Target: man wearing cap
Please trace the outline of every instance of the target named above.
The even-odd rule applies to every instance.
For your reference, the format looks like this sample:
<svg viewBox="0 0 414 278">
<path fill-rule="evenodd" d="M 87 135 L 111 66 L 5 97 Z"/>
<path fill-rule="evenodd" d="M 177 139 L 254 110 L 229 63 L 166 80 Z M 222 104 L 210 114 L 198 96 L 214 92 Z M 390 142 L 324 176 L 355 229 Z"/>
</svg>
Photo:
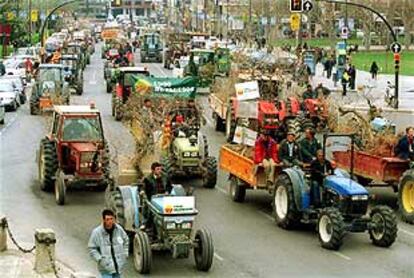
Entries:
<svg viewBox="0 0 414 278">
<path fill-rule="evenodd" d="M 302 166 L 300 149 L 298 144 L 296 143 L 295 138 L 295 133 L 291 131 L 290 130 L 287 134 L 287 138 L 281 142 L 280 146 L 279 147 L 279 158 L 283 165 L 283 166 L 287 167 L 298 166 Z"/>
<path fill-rule="evenodd" d="M 323 186 L 323 182 L 325 178 L 329 175 L 331 175 L 333 171 L 333 167 L 329 161 L 325 160 L 323 151 L 319 148 L 316 153 L 316 157 L 311 163 L 310 170 L 311 168 L 311 201 L 314 206 L 317 207 L 320 205 L 320 191 L 318 187 Z"/>
<path fill-rule="evenodd" d="M 255 164 L 263 167 L 265 172 L 268 183 L 274 183 L 274 177 L 275 167 L 279 161 L 277 154 L 278 154 L 278 147 L 276 142 L 270 135 L 270 131 L 266 130 L 260 134 L 255 143 L 255 147 L 254 158 Z"/>
</svg>

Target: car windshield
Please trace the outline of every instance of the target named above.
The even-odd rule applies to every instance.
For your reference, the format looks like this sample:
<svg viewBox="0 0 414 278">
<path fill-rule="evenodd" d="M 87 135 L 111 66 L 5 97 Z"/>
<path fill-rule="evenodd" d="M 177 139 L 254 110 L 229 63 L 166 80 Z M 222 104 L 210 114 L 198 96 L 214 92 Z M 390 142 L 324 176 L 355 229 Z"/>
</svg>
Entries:
<svg viewBox="0 0 414 278">
<path fill-rule="evenodd" d="M 57 82 L 61 81 L 61 72 L 59 68 L 43 68 L 45 69 L 40 69 L 39 76 L 39 80 L 42 81 L 53 81 Z"/>
<path fill-rule="evenodd" d="M 7 81 L 4 81 L 0 82 L 0 92 L 10 92 L 14 91 L 14 90 L 12 82 Z"/>
<path fill-rule="evenodd" d="M 64 122 L 63 133 L 63 141 L 98 141 L 102 140 L 102 132 L 100 123 L 97 117 L 83 117 L 81 118 L 65 118 Z"/>
<path fill-rule="evenodd" d="M 76 54 L 80 53 L 81 49 L 80 51 L 80 46 L 68 46 L 67 49 L 67 53 L 70 54 Z"/>
<path fill-rule="evenodd" d="M 149 45 L 154 45 L 158 43 L 158 37 L 154 35 L 148 35 L 150 36 L 146 36 L 146 43 Z"/>
<path fill-rule="evenodd" d="M 74 68 L 76 64 L 76 60 L 62 59 L 61 62 L 62 65 L 68 66 L 72 68 Z"/>
</svg>

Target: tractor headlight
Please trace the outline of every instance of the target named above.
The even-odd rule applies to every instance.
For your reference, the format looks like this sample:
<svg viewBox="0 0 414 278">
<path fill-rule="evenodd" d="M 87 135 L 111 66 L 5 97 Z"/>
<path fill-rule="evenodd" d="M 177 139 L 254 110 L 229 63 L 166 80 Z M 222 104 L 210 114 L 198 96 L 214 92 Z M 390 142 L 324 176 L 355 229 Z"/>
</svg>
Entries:
<svg viewBox="0 0 414 278">
<path fill-rule="evenodd" d="M 192 222 L 185 222 L 187 223 L 182 223 L 181 228 L 184 229 L 191 229 L 192 227 Z"/>
<path fill-rule="evenodd" d="M 353 201 L 363 201 L 368 200 L 368 195 L 354 195 L 356 196 L 352 196 L 351 199 Z"/>
<path fill-rule="evenodd" d="M 167 230 L 176 229 L 176 224 L 173 222 L 167 222 L 166 224 L 166 228 Z"/>
<path fill-rule="evenodd" d="M 183 155 L 185 157 L 190 157 L 191 155 L 191 153 L 189 152 L 184 152 Z"/>
<path fill-rule="evenodd" d="M 191 155 L 191 157 L 198 157 L 198 152 L 192 152 Z"/>
</svg>

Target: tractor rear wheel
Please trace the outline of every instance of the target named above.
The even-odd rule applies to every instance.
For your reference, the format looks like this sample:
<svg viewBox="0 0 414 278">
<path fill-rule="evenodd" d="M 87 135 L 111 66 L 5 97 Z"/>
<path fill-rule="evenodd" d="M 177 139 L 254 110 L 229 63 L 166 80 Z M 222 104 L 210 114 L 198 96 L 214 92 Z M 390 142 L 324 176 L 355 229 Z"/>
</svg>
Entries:
<svg viewBox="0 0 414 278">
<path fill-rule="evenodd" d="M 370 238 L 373 244 L 377 246 L 384 247 L 389 247 L 395 242 L 397 235 L 398 228 L 397 227 L 397 220 L 395 214 L 392 209 L 386 206 L 377 206 L 372 209 L 370 214 L 371 220 L 372 225 L 373 223 L 373 229 L 369 230 Z"/>
<path fill-rule="evenodd" d="M 276 181 L 276 185 L 273 196 L 273 205 L 275 216 L 275 220 L 278 226 L 284 229 L 289 229 L 293 228 L 298 225 L 300 221 L 301 215 L 296 207 L 294 199 L 294 191 L 292 183 L 288 175 L 284 174 L 281 174 Z"/>
<path fill-rule="evenodd" d="M 112 89 L 112 88 L 109 81 L 106 81 L 106 91 L 107 93 L 111 93 Z"/>
<path fill-rule="evenodd" d="M 218 131 L 222 132 L 226 130 L 226 125 L 220 117 L 220 116 L 215 113 L 214 112 L 214 117 L 213 117 L 216 121 L 215 130 Z"/>
<path fill-rule="evenodd" d="M 138 231 L 135 236 L 134 239 L 133 253 L 134 255 L 134 265 L 136 270 L 141 274 L 146 274 L 150 273 L 152 262 L 152 252 L 150 243 L 148 235 L 144 232 L 142 231 Z"/>
<path fill-rule="evenodd" d="M 227 138 L 227 142 L 231 143 L 233 140 L 233 139 L 237 124 L 235 120 L 233 118 L 231 109 L 228 109 L 226 117 L 225 132 L 225 137 Z"/>
<path fill-rule="evenodd" d="M 240 183 L 239 179 L 236 177 L 234 176 L 230 178 L 230 195 L 233 201 L 236 202 L 240 202 L 240 203 L 244 202 L 246 194 L 246 187 Z"/>
<path fill-rule="evenodd" d="M 174 178 L 173 166 L 170 158 L 167 156 L 168 157 L 163 157 L 162 159 L 163 171 L 167 177 L 171 180 Z"/>
<path fill-rule="evenodd" d="M 399 194 L 399 206 L 402 217 L 403 220 L 409 223 L 414 224 L 414 170 L 409 170 L 404 173 L 400 182 Z"/>
<path fill-rule="evenodd" d="M 40 106 L 39 106 L 40 104 L 38 99 L 31 98 L 30 101 L 30 114 L 33 115 L 39 115 L 40 113 Z"/>
<path fill-rule="evenodd" d="M 55 200 L 58 205 L 63 205 L 65 204 L 66 190 L 66 183 L 65 181 L 63 172 L 59 170 L 58 169 L 56 173 L 55 186 Z"/>
<path fill-rule="evenodd" d="M 205 228 L 197 230 L 195 237 L 196 245 L 194 249 L 194 257 L 197 270 L 202 271 L 207 271 L 211 268 L 213 260 L 214 253 L 214 249 L 212 237 L 210 231 Z"/>
<path fill-rule="evenodd" d="M 123 114 L 121 110 L 121 106 L 119 102 L 120 101 L 116 101 L 116 103 L 114 105 L 114 116 L 116 121 L 121 121 L 123 116 Z"/>
<path fill-rule="evenodd" d="M 40 183 L 40 188 L 44 191 L 49 191 L 53 189 L 54 183 L 55 175 L 58 168 L 58 163 L 56 149 L 54 143 L 45 138 L 41 140 L 38 160 L 38 175 Z"/>
<path fill-rule="evenodd" d="M 330 207 L 322 210 L 320 213 L 317 226 L 318 228 L 319 241 L 320 241 L 322 247 L 331 250 L 338 250 L 342 244 L 345 233 L 345 225 L 344 220 L 340 212 L 337 208 Z"/>
<path fill-rule="evenodd" d="M 205 161 L 204 162 L 204 166 L 207 170 L 203 177 L 203 187 L 208 188 L 213 188 L 216 186 L 217 180 L 217 162 L 215 157 L 206 157 Z"/>
<path fill-rule="evenodd" d="M 125 212 L 122 194 L 119 190 L 115 190 L 113 191 L 108 193 L 107 203 L 106 205 L 115 213 L 117 220 L 120 225 L 124 227 L 125 223 Z"/>
</svg>

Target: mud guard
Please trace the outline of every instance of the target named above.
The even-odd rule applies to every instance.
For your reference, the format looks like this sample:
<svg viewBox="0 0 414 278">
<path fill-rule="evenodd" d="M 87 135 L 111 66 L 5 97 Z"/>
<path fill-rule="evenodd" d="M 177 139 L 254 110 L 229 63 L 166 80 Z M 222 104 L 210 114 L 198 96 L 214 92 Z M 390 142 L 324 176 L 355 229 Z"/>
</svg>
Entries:
<svg viewBox="0 0 414 278">
<path fill-rule="evenodd" d="M 309 207 L 309 194 L 307 191 L 307 184 L 305 180 L 304 172 L 300 169 L 295 167 L 296 168 L 288 168 L 283 170 L 283 173 L 287 174 L 289 177 L 291 181 L 293 188 L 295 203 L 296 207 L 299 211 L 303 211 L 305 209 Z"/>
<path fill-rule="evenodd" d="M 141 220 L 139 216 L 140 198 L 138 192 L 138 186 L 121 186 L 117 188 L 121 193 L 123 201 L 124 210 L 124 214 L 125 220 L 124 229 L 128 231 L 132 231 L 139 228 L 141 224 L 140 222 Z"/>
</svg>

